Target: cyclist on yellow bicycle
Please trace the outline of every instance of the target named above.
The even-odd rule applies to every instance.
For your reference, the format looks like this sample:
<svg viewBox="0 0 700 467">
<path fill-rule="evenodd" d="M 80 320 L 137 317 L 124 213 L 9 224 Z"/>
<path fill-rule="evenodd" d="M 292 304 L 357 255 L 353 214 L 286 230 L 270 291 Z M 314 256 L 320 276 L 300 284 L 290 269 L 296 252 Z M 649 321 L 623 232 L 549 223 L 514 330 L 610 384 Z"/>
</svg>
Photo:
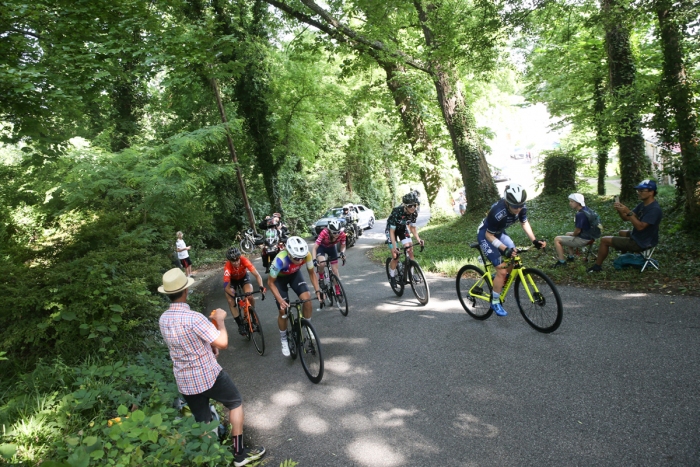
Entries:
<svg viewBox="0 0 700 467">
<path fill-rule="evenodd" d="M 241 256 L 240 250 L 235 247 L 230 247 L 226 253 L 227 261 L 224 267 L 224 275 L 223 275 L 225 295 L 232 314 L 238 326 L 238 330 L 241 335 L 245 336 L 245 326 L 237 308 L 234 299 L 236 287 L 241 286 L 244 292 L 248 293 L 254 291 L 249 277 L 248 272 L 252 273 L 256 279 L 261 291 L 265 291 L 263 284 L 263 280 L 253 264 L 246 258 Z M 255 300 L 252 295 L 248 297 L 251 307 L 255 307 Z"/>
<path fill-rule="evenodd" d="M 496 275 L 493 280 L 493 286 L 491 304 L 491 309 L 499 316 L 508 316 L 500 301 L 500 295 L 510 269 L 508 265 L 503 263 L 502 257 L 509 258 L 515 256 L 517 252 L 514 242 L 505 232 L 506 228 L 518 221 L 526 234 L 537 249 L 547 246 L 545 241 L 536 239 L 527 218 L 527 208 L 525 203 L 527 199 L 527 193 L 519 184 L 507 185 L 503 197 L 491 207 L 487 217 L 483 219 L 477 230 L 477 240 L 483 253 L 493 265 L 496 271 Z"/>
</svg>

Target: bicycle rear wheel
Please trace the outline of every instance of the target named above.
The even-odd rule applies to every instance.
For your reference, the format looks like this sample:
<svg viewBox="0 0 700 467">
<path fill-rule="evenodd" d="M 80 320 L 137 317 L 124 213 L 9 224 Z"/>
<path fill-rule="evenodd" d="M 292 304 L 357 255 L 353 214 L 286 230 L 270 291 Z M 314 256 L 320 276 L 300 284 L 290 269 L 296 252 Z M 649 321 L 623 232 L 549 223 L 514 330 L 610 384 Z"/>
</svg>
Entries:
<svg viewBox="0 0 700 467">
<path fill-rule="evenodd" d="M 469 315 L 478 320 L 484 320 L 491 316 L 492 312 L 490 305 L 492 289 L 491 283 L 484 276 L 484 271 L 477 267 L 472 265 L 465 265 L 459 270 L 456 280 L 456 287 L 459 300 L 465 310 Z"/>
<path fill-rule="evenodd" d="M 410 260 L 409 266 L 408 277 L 414 294 L 421 305 L 425 305 L 429 302 L 430 296 L 429 286 L 420 265 L 416 261 Z"/>
<path fill-rule="evenodd" d="M 320 340 L 312 324 L 302 317 L 301 322 L 301 333 L 298 352 L 300 357 L 303 368 L 308 377 L 313 383 L 318 384 L 322 379 L 324 371 L 324 365 L 321 348 Z"/>
<path fill-rule="evenodd" d="M 264 355 L 265 348 L 265 344 L 263 330 L 257 314 L 254 308 L 249 308 L 250 316 L 250 327 L 252 328 L 252 332 L 250 332 L 254 344 L 256 349 L 260 356 Z"/>
<path fill-rule="evenodd" d="M 404 291 L 404 286 L 405 286 L 402 273 L 403 269 L 403 265 L 400 261 L 397 265 L 397 268 L 395 274 L 395 280 L 393 284 L 391 278 L 389 271 L 390 271 L 390 266 L 391 258 L 387 258 L 385 264 L 386 274 L 392 289 L 397 296 L 402 296 Z"/>
<path fill-rule="evenodd" d="M 341 282 L 338 277 L 333 273 L 330 277 L 330 285 L 328 291 L 329 295 L 333 297 L 333 301 L 340 312 L 343 316 L 347 316 L 349 311 L 349 307 L 346 294 L 343 286 Z"/>
<path fill-rule="evenodd" d="M 542 333 L 550 333 L 554 331 L 560 326 L 563 315 L 563 306 L 555 285 L 544 273 L 536 269 L 523 269 L 524 283 L 519 274 L 515 281 L 514 297 L 523 317 L 530 326 Z"/>
</svg>

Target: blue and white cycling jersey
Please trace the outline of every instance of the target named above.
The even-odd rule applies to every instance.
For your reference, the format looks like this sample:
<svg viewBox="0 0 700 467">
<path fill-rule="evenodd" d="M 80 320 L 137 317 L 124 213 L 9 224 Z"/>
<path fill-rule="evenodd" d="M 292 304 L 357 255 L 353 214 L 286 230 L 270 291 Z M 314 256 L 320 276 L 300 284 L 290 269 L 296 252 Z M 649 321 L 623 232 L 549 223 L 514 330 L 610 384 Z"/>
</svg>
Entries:
<svg viewBox="0 0 700 467">
<path fill-rule="evenodd" d="M 523 207 L 518 214 L 512 214 L 508 209 L 506 205 L 505 199 L 501 199 L 492 205 L 486 218 L 484 218 L 477 229 L 477 233 L 482 235 L 487 231 L 497 237 L 504 233 L 505 229 L 514 224 L 519 220 L 521 224 L 527 222 L 527 206 Z"/>
</svg>

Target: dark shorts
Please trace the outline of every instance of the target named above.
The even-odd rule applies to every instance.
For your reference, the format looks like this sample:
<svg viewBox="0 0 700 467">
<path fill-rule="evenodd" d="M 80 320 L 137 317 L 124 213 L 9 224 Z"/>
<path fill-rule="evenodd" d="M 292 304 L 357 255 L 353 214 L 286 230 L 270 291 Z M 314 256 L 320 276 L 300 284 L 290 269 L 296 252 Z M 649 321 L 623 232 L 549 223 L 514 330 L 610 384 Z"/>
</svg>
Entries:
<svg viewBox="0 0 700 467">
<path fill-rule="evenodd" d="M 494 266 L 500 265 L 503 261 L 503 259 L 500 250 L 486 240 L 485 235 L 485 228 L 478 231 L 477 240 L 480 246 L 482 252 Z M 515 244 L 507 234 L 503 233 L 495 237 L 508 248 L 514 248 Z"/>
<path fill-rule="evenodd" d="M 337 263 L 338 259 L 338 255 L 336 245 L 332 245 L 328 247 L 326 247 L 319 245 L 317 249 L 317 256 L 322 255 L 328 255 L 328 261 L 332 263 Z"/>
<path fill-rule="evenodd" d="M 184 269 L 185 268 L 186 268 L 192 264 L 190 258 L 188 257 L 186 258 L 180 259 L 180 263 Z"/>
<path fill-rule="evenodd" d="M 288 300 L 288 288 L 291 287 L 294 292 L 299 296 L 305 292 L 310 292 L 307 283 L 303 280 L 302 271 L 301 269 L 292 274 L 287 276 L 278 276 L 275 280 L 275 284 L 279 292 L 283 299 Z M 278 309 L 280 305 L 276 302 Z"/>
<path fill-rule="evenodd" d="M 639 246 L 632 238 L 628 237 L 624 237 L 612 236 L 612 246 L 616 249 L 625 252 L 642 252 L 644 249 Z"/>
<path fill-rule="evenodd" d="M 251 284 L 251 283 L 248 272 L 247 271 L 242 279 L 235 280 L 231 279 L 230 284 L 231 282 L 231 286 L 234 291 L 237 287 L 241 287 L 241 288 L 246 284 Z M 224 282 L 224 286 L 225 288 L 228 283 Z"/>
<path fill-rule="evenodd" d="M 196 421 L 207 423 L 211 421 L 212 416 L 209 407 L 209 400 L 212 399 L 221 403 L 228 409 L 232 410 L 241 406 L 242 402 L 241 394 L 227 373 L 223 369 L 217 377 L 213 386 L 209 389 L 199 394 L 191 395 L 183 395 Z"/>
</svg>

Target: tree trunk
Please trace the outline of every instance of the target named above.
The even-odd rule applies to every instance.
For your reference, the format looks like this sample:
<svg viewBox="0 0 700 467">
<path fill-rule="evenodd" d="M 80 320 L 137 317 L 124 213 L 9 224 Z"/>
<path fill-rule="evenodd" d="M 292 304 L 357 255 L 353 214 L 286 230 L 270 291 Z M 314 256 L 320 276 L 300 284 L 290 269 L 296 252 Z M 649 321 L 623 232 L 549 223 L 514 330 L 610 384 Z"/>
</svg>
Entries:
<svg viewBox="0 0 700 467">
<path fill-rule="evenodd" d="M 608 154 L 610 146 L 610 139 L 604 119 L 605 103 L 604 96 L 605 92 L 602 77 L 596 77 L 594 84 L 594 114 L 596 133 L 596 145 L 598 169 L 597 189 L 598 195 L 605 195 L 606 191 L 605 182 L 607 174 L 607 170 Z"/>
<path fill-rule="evenodd" d="M 430 64 L 431 74 L 437 93 L 439 104 L 451 138 L 453 148 L 465 188 L 469 209 L 486 210 L 498 197 L 498 193 L 476 133 L 476 121 L 459 88 L 456 73 L 449 65 L 433 60 Z M 419 1 L 414 0 L 414 4 L 419 16 L 427 47 L 433 49 L 436 45 L 432 30 L 428 24 L 428 15 Z M 427 8 L 436 8 L 433 4 Z"/>
<path fill-rule="evenodd" d="M 677 136 L 681 151 L 681 158 L 682 186 L 685 197 L 685 222 L 687 227 L 692 228 L 700 226 L 700 156 L 697 114 L 693 106 L 693 93 L 690 81 L 687 76 L 684 64 L 684 57 L 682 48 L 680 27 L 676 22 L 672 2 L 668 0 L 658 0 L 656 5 L 663 56 L 663 74 L 662 83 L 668 96 L 670 110 L 675 118 L 675 125 L 677 129 Z M 671 138 L 664 138 L 667 144 L 673 143 Z"/>
<path fill-rule="evenodd" d="M 426 163 L 419 169 L 429 204 L 433 205 L 441 185 L 441 161 L 440 154 L 434 146 L 423 121 L 419 110 L 416 106 L 417 102 L 412 98 L 400 76 L 405 71 L 404 67 L 394 62 L 382 62 L 378 61 L 385 71 L 387 78 L 387 84 L 400 114 L 405 132 L 415 156 Z"/>
<path fill-rule="evenodd" d="M 235 97 L 239 111 L 245 122 L 245 127 L 252 139 L 256 165 L 263 177 L 264 185 L 272 210 L 281 211 L 280 201 L 276 195 L 276 181 L 281 161 L 274 161 L 273 150 L 275 139 L 269 119 L 269 107 L 265 96 L 272 94 L 269 90 L 269 72 L 264 54 L 258 51 L 259 42 L 267 43 L 268 39 L 264 24 L 267 4 L 259 0 L 253 0 L 252 13 L 252 21 L 247 18 L 247 2 L 239 2 L 241 20 L 239 25 L 244 31 L 235 31 L 231 24 L 231 19 L 224 9 L 225 4 L 215 0 L 213 5 L 224 35 L 236 35 L 241 40 L 246 40 L 252 43 L 249 49 L 251 55 L 243 57 L 223 57 L 222 61 L 235 61 L 245 64 L 243 71 L 235 83 Z"/>
<path fill-rule="evenodd" d="M 621 199 L 628 201 L 636 200 L 635 186 L 650 173 L 650 162 L 644 152 L 644 143 L 641 131 L 641 120 L 638 107 L 635 103 L 635 89 L 636 69 L 629 39 L 629 32 L 626 26 L 625 11 L 619 0 L 603 0 L 602 8 L 606 21 L 606 34 L 605 38 L 609 72 L 609 79 L 617 115 L 616 127 L 617 139 L 619 150 L 621 181 Z"/>
</svg>

